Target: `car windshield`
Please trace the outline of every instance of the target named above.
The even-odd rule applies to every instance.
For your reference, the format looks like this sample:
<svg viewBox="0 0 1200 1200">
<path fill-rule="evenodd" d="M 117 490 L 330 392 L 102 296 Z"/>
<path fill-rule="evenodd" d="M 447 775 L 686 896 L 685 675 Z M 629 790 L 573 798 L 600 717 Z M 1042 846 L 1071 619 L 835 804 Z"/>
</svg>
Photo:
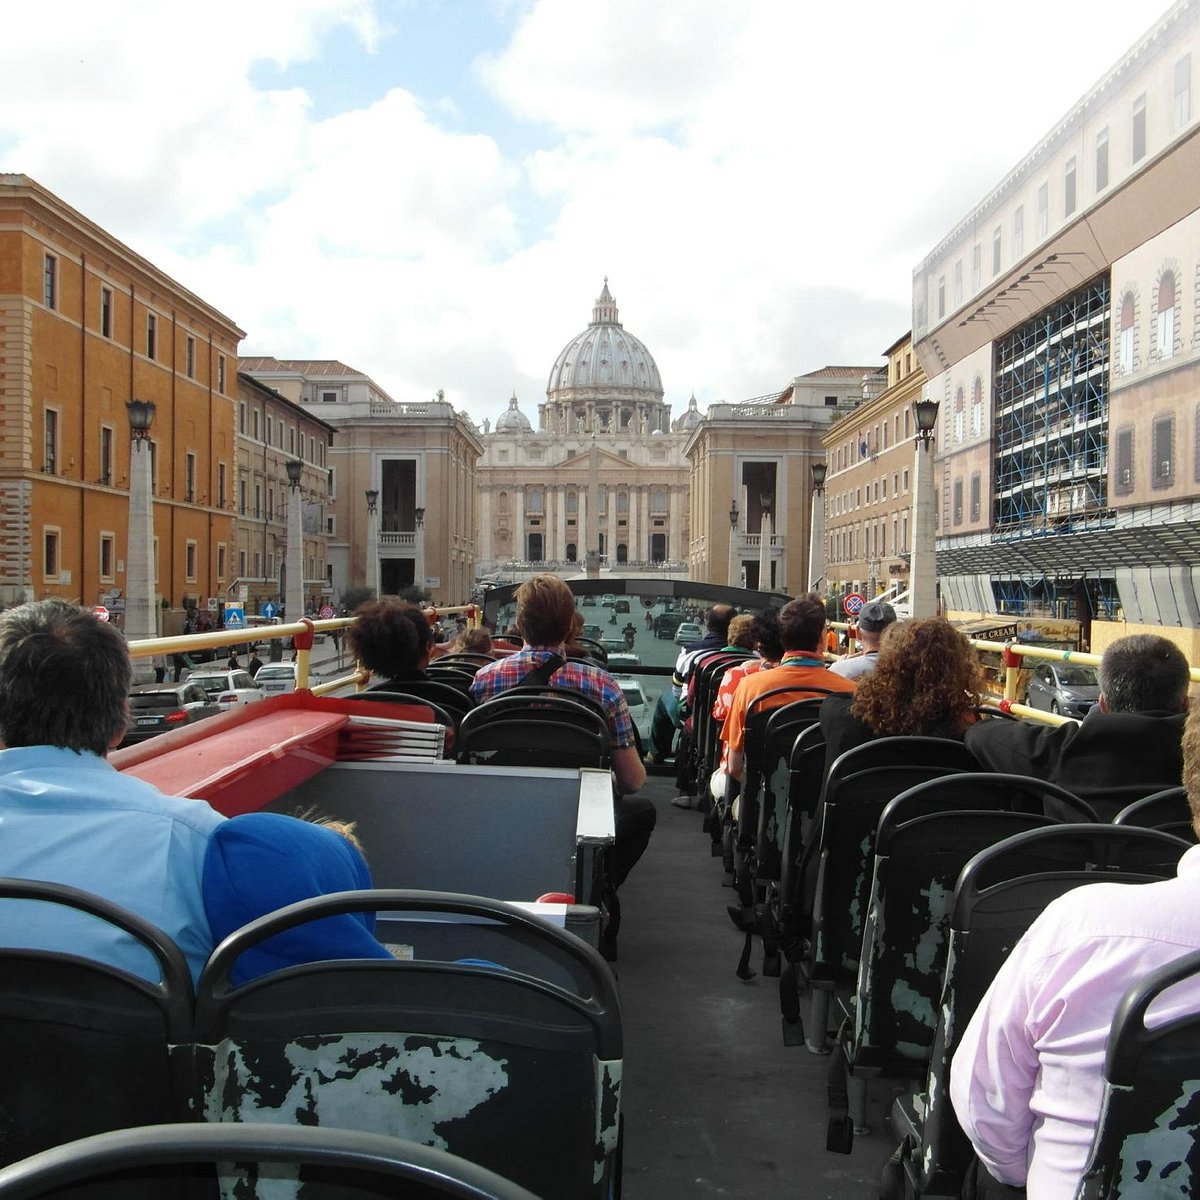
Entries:
<svg viewBox="0 0 1200 1200">
<path fill-rule="evenodd" d="M 1098 678 L 1094 668 L 1085 666 L 1070 666 L 1056 668 L 1061 687 L 1091 687 L 1098 686 Z"/>
<path fill-rule="evenodd" d="M 290 679 L 295 675 L 294 668 L 290 665 L 276 665 L 272 666 L 264 666 L 257 672 L 255 678 L 259 680 L 278 678 Z"/>
<path fill-rule="evenodd" d="M 192 675 L 190 681 L 203 689 L 209 696 L 230 690 L 230 686 L 225 675 Z"/>
</svg>

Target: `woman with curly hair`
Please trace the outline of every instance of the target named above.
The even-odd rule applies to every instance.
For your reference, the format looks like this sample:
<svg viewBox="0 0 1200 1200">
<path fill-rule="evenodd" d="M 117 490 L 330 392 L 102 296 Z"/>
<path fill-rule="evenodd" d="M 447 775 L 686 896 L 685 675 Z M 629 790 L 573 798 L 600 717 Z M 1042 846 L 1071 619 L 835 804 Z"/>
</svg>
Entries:
<svg viewBox="0 0 1200 1200">
<path fill-rule="evenodd" d="M 424 612 L 415 605 L 395 598 L 381 598 L 367 601 L 354 612 L 355 622 L 347 629 L 346 638 L 350 651 L 360 665 L 382 681 L 374 684 L 370 690 L 404 691 L 403 682 L 428 679 L 426 671 L 434 642 L 434 632 Z"/>
<path fill-rule="evenodd" d="M 974 708 L 983 702 L 986 675 L 968 639 L 943 618 L 932 618 L 895 624 L 885 631 L 875 670 L 861 678 L 852 696 L 831 696 L 821 705 L 820 722 L 826 741 L 826 764 L 831 764 L 842 752 L 878 737 L 905 735 L 931 736 L 961 740 L 967 728 L 976 721 Z"/>
</svg>

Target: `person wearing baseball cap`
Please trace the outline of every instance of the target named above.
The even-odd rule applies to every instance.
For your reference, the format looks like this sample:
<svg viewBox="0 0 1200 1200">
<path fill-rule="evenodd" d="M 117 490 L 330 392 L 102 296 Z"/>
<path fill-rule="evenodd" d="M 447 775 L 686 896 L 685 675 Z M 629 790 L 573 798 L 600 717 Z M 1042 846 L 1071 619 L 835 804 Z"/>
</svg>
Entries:
<svg viewBox="0 0 1200 1200">
<path fill-rule="evenodd" d="M 884 630 L 898 619 L 895 609 L 885 601 L 876 599 L 864 604 L 857 617 L 858 638 L 862 646 L 861 652 L 838 660 L 831 665 L 830 670 L 846 679 L 856 679 L 874 669 L 878 656 L 881 636 Z"/>
</svg>

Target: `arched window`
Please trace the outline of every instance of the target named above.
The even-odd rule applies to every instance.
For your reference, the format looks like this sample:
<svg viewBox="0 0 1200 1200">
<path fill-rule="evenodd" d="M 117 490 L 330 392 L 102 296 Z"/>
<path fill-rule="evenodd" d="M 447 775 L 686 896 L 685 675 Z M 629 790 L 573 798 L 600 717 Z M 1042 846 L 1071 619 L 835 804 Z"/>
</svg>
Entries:
<svg viewBox="0 0 1200 1200">
<path fill-rule="evenodd" d="M 1122 373 L 1131 373 L 1134 368 L 1134 341 L 1135 309 L 1134 298 L 1131 292 L 1127 292 L 1122 299 L 1119 320 L 1119 367 Z"/>
<path fill-rule="evenodd" d="M 620 515 L 627 515 L 629 508 L 629 502 L 628 493 L 622 491 L 617 494 L 617 513 Z"/>
<path fill-rule="evenodd" d="M 566 512 L 570 515 L 576 515 L 578 511 L 578 497 L 576 492 L 572 490 L 566 493 Z"/>
<path fill-rule="evenodd" d="M 1167 359 L 1173 356 L 1176 312 L 1175 305 L 1175 277 L 1173 272 L 1165 271 L 1160 279 L 1157 300 L 1156 348 L 1159 359 Z"/>
<path fill-rule="evenodd" d="M 509 510 L 509 497 L 507 492 L 500 492 L 498 499 L 498 511 L 502 513 L 507 513 Z"/>
<path fill-rule="evenodd" d="M 628 548 L 626 543 L 618 543 L 617 548 L 617 562 L 623 564 L 628 562 Z"/>
<path fill-rule="evenodd" d="M 532 533 L 528 535 L 528 549 L 527 560 L 533 562 L 538 562 L 542 561 L 544 556 L 543 545 L 543 535 L 539 533 Z"/>
<path fill-rule="evenodd" d="M 575 543 L 568 543 L 566 547 L 566 560 L 569 562 L 577 562 L 577 547 Z"/>
<path fill-rule="evenodd" d="M 651 512 L 658 514 L 662 514 L 667 512 L 667 494 L 665 490 L 659 489 L 654 489 L 651 494 Z"/>
<path fill-rule="evenodd" d="M 972 436 L 980 436 L 983 431 L 983 412 L 982 381 L 980 377 L 976 375 L 972 389 L 971 430 Z"/>
<path fill-rule="evenodd" d="M 964 436 L 965 428 L 964 395 L 964 390 L 960 385 L 955 392 L 953 411 L 953 437 L 955 442 L 961 442 Z"/>
<path fill-rule="evenodd" d="M 526 496 L 527 502 L 527 508 L 530 513 L 541 513 L 543 510 L 543 491 L 539 486 L 528 489 Z"/>
</svg>

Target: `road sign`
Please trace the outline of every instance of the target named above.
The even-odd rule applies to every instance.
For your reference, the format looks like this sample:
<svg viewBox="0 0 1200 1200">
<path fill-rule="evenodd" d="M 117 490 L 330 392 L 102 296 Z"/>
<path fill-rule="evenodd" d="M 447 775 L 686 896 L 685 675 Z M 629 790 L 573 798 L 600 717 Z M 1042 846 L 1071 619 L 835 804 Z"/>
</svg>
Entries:
<svg viewBox="0 0 1200 1200">
<path fill-rule="evenodd" d="M 320 619 L 332 619 L 335 615 L 334 608 L 330 605 L 322 605 L 319 610 L 319 615 Z"/>
<path fill-rule="evenodd" d="M 100 621 L 108 621 L 110 616 L 108 608 L 103 605 L 96 605 L 93 609 L 93 613 Z"/>
<path fill-rule="evenodd" d="M 853 618 L 856 617 L 866 602 L 865 597 L 859 593 L 848 593 L 843 600 L 843 608 L 846 614 Z"/>
<path fill-rule="evenodd" d="M 275 617 L 277 612 L 277 607 L 272 601 L 268 600 L 260 606 L 260 614 L 269 621 Z"/>
<path fill-rule="evenodd" d="M 224 618 L 224 624 L 226 629 L 240 630 L 246 627 L 244 607 L 240 603 L 226 602 Z"/>
</svg>

